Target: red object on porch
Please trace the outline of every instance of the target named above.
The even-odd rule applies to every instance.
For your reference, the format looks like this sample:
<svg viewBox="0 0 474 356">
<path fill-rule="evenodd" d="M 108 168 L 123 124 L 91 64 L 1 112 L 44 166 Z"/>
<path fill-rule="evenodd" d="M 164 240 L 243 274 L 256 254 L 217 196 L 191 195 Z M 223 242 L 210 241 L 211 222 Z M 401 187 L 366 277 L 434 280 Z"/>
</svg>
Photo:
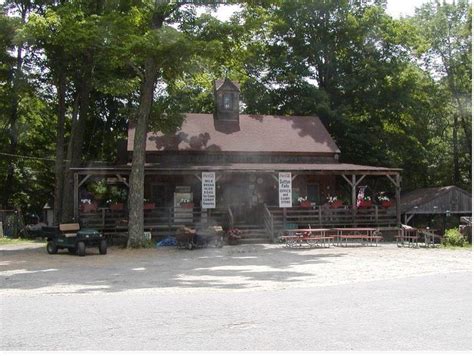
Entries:
<svg viewBox="0 0 474 356">
<path fill-rule="evenodd" d="M 372 206 L 372 201 L 370 200 L 359 200 L 358 205 L 359 208 L 371 208 Z"/>
<path fill-rule="evenodd" d="M 330 208 L 341 208 L 343 205 L 343 201 L 341 200 L 338 200 L 334 201 L 334 202 L 330 204 Z"/>
<path fill-rule="evenodd" d="M 113 211 L 120 211 L 124 210 L 124 203 L 114 203 L 110 205 L 110 210 Z"/>
<path fill-rule="evenodd" d="M 381 205 L 383 208 L 387 208 L 391 207 L 392 204 L 390 200 L 386 201 L 382 201 L 381 203 Z"/>
<path fill-rule="evenodd" d="M 194 204 L 192 203 L 184 203 L 179 205 L 181 206 L 179 207 L 183 208 L 190 209 L 194 207 Z"/>
<path fill-rule="evenodd" d="M 155 203 L 145 203 L 143 209 L 146 210 L 150 210 L 155 209 Z"/>
<path fill-rule="evenodd" d="M 85 204 L 81 204 L 81 211 L 85 213 L 97 212 L 97 203 L 92 203 L 88 204 L 89 203 Z"/>
<path fill-rule="evenodd" d="M 303 201 L 300 203 L 300 207 L 305 208 L 310 208 L 311 206 L 311 202 L 307 200 L 305 201 Z"/>
</svg>

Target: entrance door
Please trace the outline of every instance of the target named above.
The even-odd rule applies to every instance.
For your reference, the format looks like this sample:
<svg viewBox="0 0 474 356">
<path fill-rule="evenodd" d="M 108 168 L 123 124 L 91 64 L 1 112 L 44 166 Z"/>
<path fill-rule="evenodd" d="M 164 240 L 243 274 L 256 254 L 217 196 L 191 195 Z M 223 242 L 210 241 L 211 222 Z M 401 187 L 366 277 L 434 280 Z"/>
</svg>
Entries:
<svg viewBox="0 0 474 356">
<path fill-rule="evenodd" d="M 223 196 L 225 205 L 231 208 L 234 218 L 234 223 L 244 225 L 255 225 L 260 223 L 261 219 L 260 212 L 261 208 L 255 197 L 256 191 L 250 189 L 249 184 L 245 183 L 239 184 L 230 184 L 223 187 Z"/>
</svg>

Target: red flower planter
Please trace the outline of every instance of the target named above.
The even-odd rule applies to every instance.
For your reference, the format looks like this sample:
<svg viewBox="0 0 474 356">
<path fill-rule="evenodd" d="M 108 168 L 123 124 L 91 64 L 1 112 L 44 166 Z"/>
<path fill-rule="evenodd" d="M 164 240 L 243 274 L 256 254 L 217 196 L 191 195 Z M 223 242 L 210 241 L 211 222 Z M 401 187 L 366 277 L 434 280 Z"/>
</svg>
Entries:
<svg viewBox="0 0 474 356">
<path fill-rule="evenodd" d="M 300 203 L 300 207 L 305 208 L 310 208 L 311 206 L 311 202 L 309 201 L 304 201 Z"/>
<path fill-rule="evenodd" d="M 81 211 L 85 213 L 97 212 L 97 205 L 96 203 L 92 203 L 90 204 L 81 204 Z"/>
<path fill-rule="evenodd" d="M 383 201 L 382 200 L 381 205 L 383 208 L 387 208 L 391 207 L 392 204 L 391 201 Z"/>
<path fill-rule="evenodd" d="M 181 209 L 182 208 L 191 209 L 195 206 L 194 205 L 193 203 L 182 203 L 184 204 L 180 204 Z"/>
<path fill-rule="evenodd" d="M 339 208 L 343 207 L 343 201 L 341 200 L 338 200 L 334 201 L 334 202 L 330 204 L 330 208 Z"/>
<path fill-rule="evenodd" d="M 143 209 L 146 210 L 150 210 L 155 209 L 155 203 L 145 203 Z"/>
<path fill-rule="evenodd" d="M 110 205 L 110 210 L 113 211 L 120 211 L 124 210 L 124 203 L 115 203 Z"/>
<path fill-rule="evenodd" d="M 360 200 L 358 206 L 360 208 L 371 208 L 372 206 L 372 201 L 364 200 Z"/>
</svg>

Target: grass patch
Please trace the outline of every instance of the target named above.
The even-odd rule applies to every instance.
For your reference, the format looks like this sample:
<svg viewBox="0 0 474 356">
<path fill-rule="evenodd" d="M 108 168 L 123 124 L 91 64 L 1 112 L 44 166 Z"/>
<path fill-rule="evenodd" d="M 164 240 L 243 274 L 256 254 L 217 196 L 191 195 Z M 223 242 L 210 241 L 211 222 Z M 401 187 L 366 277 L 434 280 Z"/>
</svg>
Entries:
<svg viewBox="0 0 474 356">
<path fill-rule="evenodd" d="M 468 243 L 466 243 L 462 246 L 458 246 L 446 245 L 441 245 L 441 248 L 451 250 L 470 250 L 472 249 L 472 245 Z"/>
</svg>

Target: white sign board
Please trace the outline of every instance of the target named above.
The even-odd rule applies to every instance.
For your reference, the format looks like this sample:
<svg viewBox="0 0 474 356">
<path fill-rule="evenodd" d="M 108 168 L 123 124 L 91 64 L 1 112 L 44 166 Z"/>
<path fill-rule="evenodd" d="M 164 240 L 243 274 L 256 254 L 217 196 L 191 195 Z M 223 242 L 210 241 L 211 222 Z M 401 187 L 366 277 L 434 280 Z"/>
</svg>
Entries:
<svg viewBox="0 0 474 356">
<path fill-rule="evenodd" d="M 202 200 L 201 204 L 203 209 L 214 209 L 216 204 L 215 201 L 215 172 L 202 172 Z"/>
<path fill-rule="evenodd" d="M 292 207 L 292 179 L 291 172 L 280 172 L 279 175 L 279 207 L 282 208 Z"/>
</svg>

